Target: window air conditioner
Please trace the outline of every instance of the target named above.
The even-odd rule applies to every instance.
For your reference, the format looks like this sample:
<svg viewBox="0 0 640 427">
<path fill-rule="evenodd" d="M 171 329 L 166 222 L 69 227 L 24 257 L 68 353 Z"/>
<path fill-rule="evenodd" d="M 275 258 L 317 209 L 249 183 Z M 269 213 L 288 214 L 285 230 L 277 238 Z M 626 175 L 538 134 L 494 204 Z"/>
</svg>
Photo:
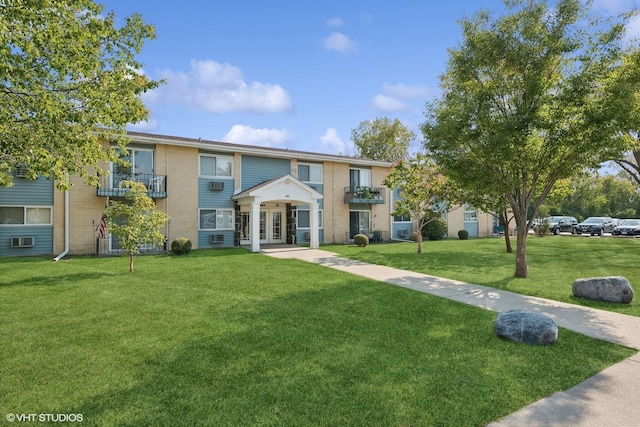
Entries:
<svg viewBox="0 0 640 427">
<path fill-rule="evenodd" d="M 224 241 L 224 235 L 220 234 L 211 234 L 209 237 L 209 243 L 212 244 L 216 244 L 223 243 Z"/>
<path fill-rule="evenodd" d="M 408 230 L 406 229 L 402 229 L 398 231 L 399 238 L 400 237 L 407 237 L 408 235 Z"/>
<path fill-rule="evenodd" d="M 34 247 L 35 237 L 31 236 L 27 237 L 11 237 L 11 247 L 18 248 L 23 248 Z"/>
<path fill-rule="evenodd" d="M 209 185 L 209 189 L 212 191 L 220 191 L 224 190 L 224 182 L 220 181 L 210 181 Z"/>
</svg>

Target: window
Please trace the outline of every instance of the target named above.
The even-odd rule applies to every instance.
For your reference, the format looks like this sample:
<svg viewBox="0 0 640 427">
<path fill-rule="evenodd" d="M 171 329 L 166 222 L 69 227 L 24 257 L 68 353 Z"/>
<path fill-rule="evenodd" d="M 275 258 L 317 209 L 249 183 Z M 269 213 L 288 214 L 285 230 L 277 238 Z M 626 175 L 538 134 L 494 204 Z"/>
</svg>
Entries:
<svg viewBox="0 0 640 427">
<path fill-rule="evenodd" d="M 298 164 L 298 179 L 301 181 L 322 184 L 322 165 L 318 164 Z"/>
<path fill-rule="evenodd" d="M 367 169 L 355 169 L 351 168 L 350 171 L 350 187 L 356 188 L 359 187 L 371 187 L 371 170 Z"/>
<path fill-rule="evenodd" d="M 233 177 L 233 158 L 231 157 L 220 156 L 200 155 L 199 167 L 200 166 L 199 176 L 218 177 Z"/>
<path fill-rule="evenodd" d="M 199 228 L 202 230 L 210 230 L 233 229 L 233 217 L 234 213 L 233 209 L 199 209 Z"/>
<path fill-rule="evenodd" d="M 404 215 L 398 215 L 394 216 L 394 222 L 411 222 L 411 218 L 410 215 L 406 214 Z"/>
<path fill-rule="evenodd" d="M 471 222 L 477 222 L 478 218 L 477 214 L 477 210 L 471 207 L 465 205 L 464 212 L 464 221 Z"/>
<path fill-rule="evenodd" d="M 51 217 L 52 211 L 51 207 L 28 207 L 0 206 L 0 225 L 51 225 L 52 221 Z"/>
<path fill-rule="evenodd" d="M 310 209 L 297 209 L 296 218 L 297 216 L 297 228 L 310 228 Z M 318 214 L 319 228 L 323 228 L 323 211 L 319 209 Z"/>
</svg>

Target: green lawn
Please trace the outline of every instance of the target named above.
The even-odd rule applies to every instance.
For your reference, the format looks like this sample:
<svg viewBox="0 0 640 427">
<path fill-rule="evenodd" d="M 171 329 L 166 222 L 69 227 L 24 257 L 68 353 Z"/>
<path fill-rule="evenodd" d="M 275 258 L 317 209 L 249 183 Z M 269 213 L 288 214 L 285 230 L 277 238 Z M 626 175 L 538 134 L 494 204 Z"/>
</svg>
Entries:
<svg viewBox="0 0 640 427">
<path fill-rule="evenodd" d="M 56 263 L 44 258 L 1 259 L 0 268 L 0 414 L 59 413 L 83 414 L 83 425 L 117 426 L 168 425 L 267 425 L 402 425 L 481 426 L 556 391 L 566 389 L 635 352 L 561 329 L 559 341 L 554 346 L 536 347 L 497 339 L 492 332 L 495 313 L 295 260 L 279 260 L 241 250 L 193 251 L 188 257 L 148 256 L 136 258 L 136 273 L 129 274 L 127 258 L 74 258 Z"/>
<path fill-rule="evenodd" d="M 528 278 L 514 278 L 515 264 L 515 254 L 506 254 L 504 238 L 484 238 L 464 240 L 450 239 L 423 242 L 423 255 L 417 255 L 417 243 L 376 244 L 361 248 L 351 245 L 327 245 L 322 248 L 353 259 L 487 286 L 529 295 L 609 310 L 640 317 L 640 295 L 640 239 L 626 238 L 600 238 L 578 237 L 567 235 L 541 237 L 530 235 L 527 240 Z M 634 288 L 634 299 L 631 304 L 621 304 L 592 301 L 572 296 L 572 284 L 576 278 L 624 275 Z M 511 240 L 515 251 L 515 238 Z"/>
</svg>

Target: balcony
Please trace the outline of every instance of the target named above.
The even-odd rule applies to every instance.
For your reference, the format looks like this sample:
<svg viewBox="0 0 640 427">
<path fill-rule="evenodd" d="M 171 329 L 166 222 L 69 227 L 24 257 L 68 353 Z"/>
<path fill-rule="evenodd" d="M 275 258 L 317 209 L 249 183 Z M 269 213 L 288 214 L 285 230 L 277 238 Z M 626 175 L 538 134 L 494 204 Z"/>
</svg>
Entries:
<svg viewBox="0 0 640 427">
<path fill-rule="evenodd" d="M 386 189 L 383 187 L 352 187 L 345 187 L 344 203 L 359 204 L 385 204 L 385 199 Z"/>
<path fill-rule="evenodd" d="M 135 174 L 133 175 L 117 175 L 103 176 L 97 191 L 97 196 L 123 197 L 128 189 L 119 187 L 121 182 L 127 180 L 143 183 L 147 188 L 147 195 L 152 198 L 167 198 L 166 183 L 166 176 L 162 175 L 148 174 Z"/>
</svg>

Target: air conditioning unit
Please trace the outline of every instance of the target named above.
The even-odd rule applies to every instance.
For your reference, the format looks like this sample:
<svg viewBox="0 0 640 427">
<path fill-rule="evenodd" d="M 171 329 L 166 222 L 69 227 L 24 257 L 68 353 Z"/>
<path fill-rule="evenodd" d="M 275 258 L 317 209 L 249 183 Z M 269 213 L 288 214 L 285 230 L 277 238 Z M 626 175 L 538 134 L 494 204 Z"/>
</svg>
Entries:
<svg viewBox="0 0 640 427">
<path fill-rule="evenodd" d="M 16 166 L 16 171 L 15 176 L 18 178 L 26 178 L 28 175 L 28 168 L 24 166 L 18 166 L 17 168 Z"/>
<path fill-rule="evenodd" d="M 303 240 L 307 241 L 310 240 L 310 232 L 304 232 L 303 235 Z"/>
<path fill-rule="evenodd" d="M 210 181 L 209 185 L 209 189 L 212 191 L 220 191 L 224 190 L 224 182 L 220 181 Z"/>
<path fill-rule="evenodd" d="M 408 235 L 408 230 L 406 229 L 402 229 L 398 230 L 398 236 L 404 238 L 406 238 Z"/>
<path fill-rule="evenodd" d="M 220 234 L 211 234 L 209 237 L 209 243 L 212 244 L 219 244 L 224 242 L 224 235 Z"/>
<path fill-rule="evenodd" d="M 11 237 L 11 247 L 18 248 L 24 248 L 33 247 L 35 243 L 35 237 L 31 236 L 27 236 L 29 237 Z"/>
</svg>

